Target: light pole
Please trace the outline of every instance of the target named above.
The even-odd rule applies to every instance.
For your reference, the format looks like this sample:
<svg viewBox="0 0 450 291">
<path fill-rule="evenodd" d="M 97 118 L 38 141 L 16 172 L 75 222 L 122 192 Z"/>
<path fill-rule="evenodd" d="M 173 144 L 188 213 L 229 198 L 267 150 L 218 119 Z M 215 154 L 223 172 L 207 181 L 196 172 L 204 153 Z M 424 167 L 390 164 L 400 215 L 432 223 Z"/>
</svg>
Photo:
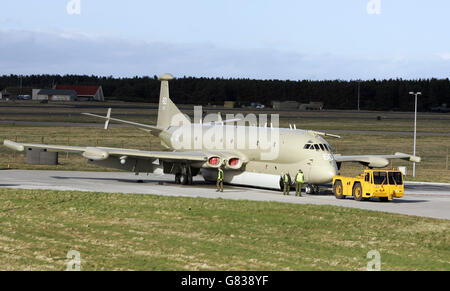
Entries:
<svg viewBox="0 0 450 291">
<path fill-rule="evenodd" d="M 358 80 L 358 98 L 357 107 L 359 113 L 360 110 L 360 84 L 361 80 Z"/>
<path fill-rule="evenodd" d="M 414 95 L 415 97 L 415 109 L 414 126 L 414 144 L 413 155 L 415 158 L 416 154 L 416 133 L 417 115 L 417 96 L 423 94 L 420 92 L 415 92 L 417 93 L 411 92 L 409 92 L 410 95 Z M 413 177 L 415 177 L 415 162 L 413 162 Z"/>
</svg>

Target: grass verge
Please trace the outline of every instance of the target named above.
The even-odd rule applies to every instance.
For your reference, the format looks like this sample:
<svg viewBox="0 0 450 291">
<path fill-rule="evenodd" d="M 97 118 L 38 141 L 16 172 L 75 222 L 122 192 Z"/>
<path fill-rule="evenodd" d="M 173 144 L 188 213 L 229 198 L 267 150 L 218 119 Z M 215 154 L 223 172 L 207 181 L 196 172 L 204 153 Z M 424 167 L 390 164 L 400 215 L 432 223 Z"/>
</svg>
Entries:
<svg viewBox="0 0 450 291">
<path fill-rule="evenodd" d="M 168 197 L 148 195 L 114 194 L 64 191 L 22 190 L 1 188 L 0 196 L 0 270 L 65 270 L 68 260 L 66 254 L 72 249 L 81 253 L 81 270 L 365 270 L 369 260 L 366 256 L 369 251 L 376 250 L 381 253 L 381 270 L 450 270 L 450 242 L 449 221 L 330 206 L 297 205 L 269 202 L 237 201 L 232 200 Z"/>
</svg>

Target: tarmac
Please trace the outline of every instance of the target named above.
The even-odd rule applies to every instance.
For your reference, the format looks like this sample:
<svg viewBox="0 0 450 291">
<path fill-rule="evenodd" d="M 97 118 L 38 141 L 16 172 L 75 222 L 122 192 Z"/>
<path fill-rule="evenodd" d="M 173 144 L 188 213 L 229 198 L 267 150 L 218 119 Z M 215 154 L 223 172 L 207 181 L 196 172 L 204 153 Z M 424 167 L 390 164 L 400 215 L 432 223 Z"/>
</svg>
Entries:
<svg viewBox="0 0 450 291">
<path fill-rule="evenodd" d="M 382 202 L 375 198 L 369 201 L 358 202 L 350 198 L 339 200 L 335 198 L 328 187 L 321 187 L 321 194 L 309 195 L 302 193 L 303 197 L 294 197 L 295 191 L 291 191 L 291 196 L 285 196 L 279 191 L 250 187 L 244 187 L 225 185 L 225 192 L 216 192 L 215 185 L 206 183 L 201 176 L 194 177 L 194 185 L 175 185 L 173 175 L 141 174 L 137 176 L 133 173 L 119 172 L 91 172 L 69 171 L 3 170 L 0 173 L 0 187 L 5 188 L 32 189 L 65 190 L 99 192 L 148 194 L 168 196 L 191 197 L 200 197 L 205 198 L 261 201 L 300 204 L 331 205 L 377 211 L 394 213 L 443 219 L 450 219 L 450 184 L 440 183 L 430 183 L 406 182 L 406 191 L 404 197 L 390 202 Z"/>
</svg>

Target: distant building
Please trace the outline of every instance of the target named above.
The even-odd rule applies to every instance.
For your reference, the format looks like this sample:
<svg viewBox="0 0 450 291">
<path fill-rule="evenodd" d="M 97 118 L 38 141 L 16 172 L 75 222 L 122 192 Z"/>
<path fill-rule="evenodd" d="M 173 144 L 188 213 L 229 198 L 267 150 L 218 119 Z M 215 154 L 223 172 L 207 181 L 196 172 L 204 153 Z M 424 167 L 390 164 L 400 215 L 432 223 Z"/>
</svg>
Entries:
<svg viewBox="0 0 450 291">
<path fill-rule="evenodd" d="M 40 96 L 39 94 L 38 96 L 39 91 L 43 89 L 32 89 L 32 100 L 45 100 L 43 99 L 44 97 L 46 101 L 47 99 L 48 100 L 46 96 L 44 95 Z"/>
<path fill-rule="evenodd" d="M 99 101 L 104 101 L 104 97 L 102 88 L 101 86 L 93 85 L 59 85 L 55 87 L 58 90 L 72 90 L 76 92 L 77 94 L 77 98 L 78 100 Z"/>
<path fill-rule="evenodd" d="M 272 105 L 273 109 L 278 110 L 297 110 L 299 105 L 299 103 L 295 101 L 282 101 L 284 102 L 276 101 L 272 101 Z"/>
<path fill-rule="evenodd" d="M 77 94 L 78 93 L 73 90 L 68 90 L 48 89 L 35 89 L 40 91 L 33 92 L 33 100 L 40 100 L 59 101 L 73 101 L 77 100 Z"/>
</svg>

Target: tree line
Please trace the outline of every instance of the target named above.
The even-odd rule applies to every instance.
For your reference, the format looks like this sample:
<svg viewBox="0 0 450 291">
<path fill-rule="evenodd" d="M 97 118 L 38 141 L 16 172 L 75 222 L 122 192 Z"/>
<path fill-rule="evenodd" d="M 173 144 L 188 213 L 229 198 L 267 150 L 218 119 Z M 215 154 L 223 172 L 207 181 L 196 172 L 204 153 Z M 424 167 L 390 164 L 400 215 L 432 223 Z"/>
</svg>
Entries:
<svg viewBox="0 0 450 291">
<path fill-rule="evenodd" d="M 182 77 L 171 81 L 170 89 L 173 102 L 186 104 L 217 105 L 223 105 L 224 101 L 235 101 L 239 105 L 247 105 L 253 102 L 259 102 L 267 106 L 271 106 L 271 101 L 297 101 L 301 103 L 308 103 L 312 101 L 322 101 L 326 109 L 357 109 L 358 87 L 360 95 L 360 109 L 365 110 L 387 110 L 410 111 L 414 110 L 414 98 L 407 93 L 411 91 L 421 91 L 422 95 L 419 99 L 418 107 L 420 111 L 428 111 L 431 107 L 450 103 L 450 79 L 429 79 L 407 80 L 402 79 L 350 81 L 342 80 L 325 80 L 321 81 L 303 80 L 298 81 L 208 78 Z M 49 88 L 55 85 L 102 85 L 106 100 L 121 100 L 133 102 L 158 102 L 160 85 L 156 76 L 121 78 L 80 75 L 30 75 L 26 76 L 10 75 L 2 75 L 0 79 L 0 90 L 7 87 Z"/>
</svg>

